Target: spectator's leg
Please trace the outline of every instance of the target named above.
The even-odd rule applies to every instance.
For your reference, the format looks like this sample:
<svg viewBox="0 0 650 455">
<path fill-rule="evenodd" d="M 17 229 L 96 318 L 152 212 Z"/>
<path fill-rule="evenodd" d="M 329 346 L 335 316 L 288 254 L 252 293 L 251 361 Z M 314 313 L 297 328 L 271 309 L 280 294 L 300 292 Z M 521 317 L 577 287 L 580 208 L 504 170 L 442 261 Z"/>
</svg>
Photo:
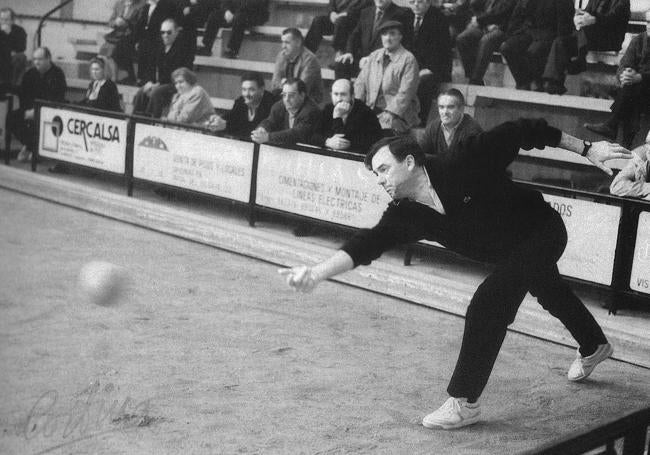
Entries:
<svg viewBox="0 0 650 455">
<path fill-rule="evenodd" d="M 529 78 L 536 83 L 537 87 L 536 88 L 537 91 L 543 91 L 543 85 L 542 78 L 549 54 L 553 41 L 551 40 L 535 40 L 530 45 L 526 51 L 527 63 L 527 68 L 529 72 Z"/>
<path fill-rule="evenodd" d="M 144 82 L 155 79 L 155 67 L 156 43 L 144 38 L 139 44 L 137 52 L 137 58 L 138 68 L 137 75 L 138 81 Z"/>
<path fill-rule="evenodd" d="M 144 115 L 147 107 L 149 103 L 149 96 L 141 87 L 136 93 L 133 99 L 133 114 L 138 115 Z"/>
<path fill-rule="evenodd" d="M 26 55 L 22 52 L 18 52 L 12 56 L 12 84 L 14 87 L 18 87 L 21 85 L 22 79 L 27 67 L 27 59 Z"/>
<path fill-rule="evenodd" d="M 15 136 L 23 145 L 27 145 L 26 140 L 26 123 L 24 117 L 24 111 L 20 109 L 10 112 L 7 121 L 7 125 L 9 132 Z"/>
<path fill-rule="evenodd" d="M 478 27 L 470 25 L 456 37 L 456 46 L 460 55 L 461 61 L 464 69 L 465 75 L 468 79 L 471 79 L 474 70 L 474 66 L 477 56 L 478 44 L 483 35 L 483 31 Z"/>
<path fill-rule="evenodd" d="M 571 56 L 577 54 L 577 42 L 575 36 L 569 37 L 558 37 L 552 43 L 543 74 L 545 81 L 545 90 L 552 94 L 562 94 L 566 92 L 564 85 L 566 70 L 570 62 Z"/>
<path fill-rule="evenodd" d="M 222 22 L 223 13 L 220 8 L 218 8 L 211 11 L 206 21 L 205 26 L 205 30 L 202 38 L 202 42 L 204 47 L 207 52 L 211 53 L 212 48 L 218 32 Z"/>
<path fill-rule="evenodd" d="M 340 78 L 350 79 L 359 72 L 355 62 L 351 64 L 349 63 L 343 63 L 337 62 L 334 69 L 335 73 L 335 79 L 342 79 Z"/>
<path fill-rule="evenodd" d="M 509 68 L 515 80 L 518 89 L 530 89 L 530 85 L 531 81 L 527 67 L 528 63 L 525 54 L 532 41 L 532 37 L 527 34 L 519 34 L 507 38 L 501 46 L 501 53 L 506 59 Z"/>
<path fill-rule="evenodd" d="M 133 42 L 130 38 L 126 38 L 119 41 L 116 45 L 113 57 L 119 69 L 125 70 L 127 73 L 127 79 L 123 82 L 135 83 L 136 79 L 136 76 L 134 68 L 134 57 L 135 51 Z"/>
<path fill-rule="evenodd" d="M 175 88 L 173 84 L 162 84 L 152 90 L 149 98 L 149 102 L 146 109 L 146 113 L 154 118 L 159 118 L 162 116 L 164 109 L 168 107 L 175 92 Z"/>
<path fill-rule="evenodd" d="M 427 124 L 433 100 L 436 95 L 437 95 L 439 87 L 439 82 L 433 74 L 428 74 L 420 78 L 418 86 L 417 94 L 420 104 L 420 117 L 422 124 Z"/>
<path fill-rule="evenodd" d="M 348 16 L 342 16 L 337 19 L 332 31 L 324 31 L 323 34 L 327 34 L 334 33 L 332 45 L 335 51 L 343 53 L 347 44 L 347 40 L 358 22 L 358 16 L 354 17 Z"/>
<path fill-rule="evenodd" d="M 247 12 L 239 12 L 234 15 L 232 24 L 231 25 L 232 29 L 230 38 L 227 46 L 226 53 L 231 54 L 228 56 L 235 57 L 238 53 L 244 37 L 245 30 L 252 25 L 249 21 Z"/>
<path fill-rule="evenodd" d="M 334 25 L 330 22 L 329 16 L 316 16 L 313 20 L 304 41 L 304 45 L 311 51 L 315 53 L 317 51 L 323 36 L 324 35 L 333 33 L 334 29 Z"/>
<path fill-rule="evenodd" d="M 478 43 L 478 51 L 476 56 L 476 60 L 474 64 L 474 69 L 470 79 L 470 83 L 482 85 L 484 77 L 491 59 L 493 53 L 497 51 L 505 39 L 505 33 L 499 29 L 484 33 Z"/>
</svg>

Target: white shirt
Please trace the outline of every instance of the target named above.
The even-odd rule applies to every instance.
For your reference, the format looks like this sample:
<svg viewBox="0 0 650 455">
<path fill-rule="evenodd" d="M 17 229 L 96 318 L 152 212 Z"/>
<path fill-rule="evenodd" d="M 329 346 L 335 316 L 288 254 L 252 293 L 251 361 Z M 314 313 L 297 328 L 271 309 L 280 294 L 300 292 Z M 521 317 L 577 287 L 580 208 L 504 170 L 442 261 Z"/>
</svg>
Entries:
<svg viewBox="0 0 650 455">
<path fill-rule="evenodd" d="M 446 215 L 445 209 L 439 196 L 435 190 L 432 184 L 428 174 L 426 168 L 422 167 L 429 182 L 429 193 L 433 203 L 429 203 L 420 201 L 416 201 L 433 209 L 442 215 Z"/>
</svg>

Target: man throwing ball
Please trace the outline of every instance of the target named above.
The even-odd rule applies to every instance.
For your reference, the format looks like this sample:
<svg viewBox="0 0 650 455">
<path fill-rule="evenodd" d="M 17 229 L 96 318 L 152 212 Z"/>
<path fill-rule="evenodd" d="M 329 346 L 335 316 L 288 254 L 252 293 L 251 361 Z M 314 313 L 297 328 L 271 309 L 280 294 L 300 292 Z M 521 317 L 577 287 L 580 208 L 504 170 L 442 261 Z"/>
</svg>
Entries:
<svg viewBox="0 0 650 455">
<path fill-rule="evenodd" d="M 422 419 L 425 427 L 451 429 L 473 424 L 479 420 L 480 408 L 478 400 L 488 380 L 508 327 L 512 323 L 526 293 L 530 292 L 542 306 L 565 325 L 579 345 L 577 356 L 567 373 L 570 381 L 580 381 L 590 375 L 596 365 L 610 356 L 613 350 L 596 321 L 560 275 L 556 264 L 565 249 L 567 233 L 560 215 L 545 202 L 540 193 L 515 185 L 507 176 L 505 170 L 521 149 L 559 147 L 584 156 L 596 166 L 611 175 L 612 171 L 603 164 L 607 160 L 630 157 L 630 151 L 609 142 L 588 143 L 548 125 L 544 119 L 521 119 L 503 124 L 465 140 L 454 154 L 427 158 L 414 141 L 405 137 L 381 139 L 366 155 L 365 166 L 376 174 L 378 182 L 393 198 L 376 227 L 359 231 L 332 257 L 312 267 L 302 266 L 280 271 L 294 289 L 309 292 L 320 282 L 362 264 L 366 265 L 394 246 L 424 239 L 439 242 L 447 248 L 470 258 L 495 264 L 494 270 L 477 289 L 467 310 L 461 350 L 447 391 L 450 397 L 440 408 Z"/>
</svg>

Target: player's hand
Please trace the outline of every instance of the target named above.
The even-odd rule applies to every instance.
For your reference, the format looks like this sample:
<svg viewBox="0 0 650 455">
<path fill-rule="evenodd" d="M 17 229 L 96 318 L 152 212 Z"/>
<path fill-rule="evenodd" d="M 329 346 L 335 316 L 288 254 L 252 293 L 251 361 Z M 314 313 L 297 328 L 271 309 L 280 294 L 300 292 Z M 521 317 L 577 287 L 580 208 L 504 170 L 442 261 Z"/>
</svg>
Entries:
<svg viewBox="0 0 650 455">
<path fill-rule="evenodd" d="M 586 158 L 590 161 L 597 167 L 610 176 L 613 175 L 612 170 L 603 163 L 613 159 L 629 159 L 632 157 L 632 153 L 627 149 L 619 145 L 605 141 L 600 141 L 592 144 L 592 146 L 587 153 Z"/>
<path fill-rule="evenodd" d="M 316 287 L 317 281 L 311 267 L 304 266 L 292 267 L 294 268 L 278 269 L 278 274 L 285 276 L 287 284 L 296 291 L 306 292 L 311 292 Z"/>
</svg>

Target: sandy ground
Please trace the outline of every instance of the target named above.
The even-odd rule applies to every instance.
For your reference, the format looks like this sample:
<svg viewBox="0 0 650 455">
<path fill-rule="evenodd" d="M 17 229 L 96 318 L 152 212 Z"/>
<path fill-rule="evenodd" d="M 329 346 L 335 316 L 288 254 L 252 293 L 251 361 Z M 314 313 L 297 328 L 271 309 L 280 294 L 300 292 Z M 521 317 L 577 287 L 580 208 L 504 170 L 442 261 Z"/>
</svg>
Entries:
<svg viewBox="0 0 650 455">
<path fill-rule="evenodd" d="M 326 283 L 310 296 L 290 292 L 276 274 L 275 266 L 10 192 L 0 190 L 0 400 L 0 454 L 241 453 L 356 453 L 511 454 L 647 405 L 650 401 L 650 371 L 614 361 L 605 362 L 584 385 L 569 383 L 564 375 L 575 354 L 570 349 L 513 333 L 509 333 L 482 401 L 484 421 L 470 428 L 447 432 L 424 429 L 420 424 L 422 416 L 438 407 L 446 399 L 445 389 L 459 348 L 463 319 L 334 283 Z M 76 276 L 84 263 L 99 258 L 128 268 L 133 284 L 118 306 L 104 308 L 85 301 L 77 289 Z"/>
</svg>

